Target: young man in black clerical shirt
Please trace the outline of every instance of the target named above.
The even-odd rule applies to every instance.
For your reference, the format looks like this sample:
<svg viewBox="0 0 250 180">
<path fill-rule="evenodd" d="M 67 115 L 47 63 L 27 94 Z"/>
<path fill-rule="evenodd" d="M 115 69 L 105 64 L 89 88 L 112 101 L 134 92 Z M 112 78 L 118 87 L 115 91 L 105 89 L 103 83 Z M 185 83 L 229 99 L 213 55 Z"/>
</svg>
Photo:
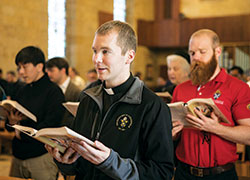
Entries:
<svg viewBox="0 0 250 180">
<path fill-rule="evenodd" d="M 94 147 L 87 144 L 83 141 L 79 143 L 69 143 L 70 146 L 63 155 L 59 153 L 57 148 L 46 147 L 53 156 L 59 168 L 64 174 L 71 175 L 76 175 L 76 179 L 86 180 L 129 179 L 158 179 L 171 180 L 174 168 L 173 161 L 173 144 L 171 134 L 171 121 L 169 109 L 165 103 L 154 93 L 144 86 L 143 82 L 137 78 L 133 77 L 130 71 L 130 66 L 134 59 L 137 45 L 135 33 L 133 29 L 126 23 L 118 21 L 110 21 L 99 27 L 95 34 L 92 46 L 93 54 L 93 62 L 99 78 L 102 83 L 86 90 L 81 94 L 81 99 L 76 118 L 73 125 L 73 130 L 94 141 Z"/>
</svg>

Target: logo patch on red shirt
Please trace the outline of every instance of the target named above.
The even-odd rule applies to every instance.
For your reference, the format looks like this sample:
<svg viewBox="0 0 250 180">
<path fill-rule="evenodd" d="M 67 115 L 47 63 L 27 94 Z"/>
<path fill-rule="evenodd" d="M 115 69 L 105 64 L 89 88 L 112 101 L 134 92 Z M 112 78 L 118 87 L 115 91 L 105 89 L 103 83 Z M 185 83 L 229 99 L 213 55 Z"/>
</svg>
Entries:
<svg viewBox="0 0 250 180">
<path fill-rule="evenodd" d="M 214 95 L 213 97 L 216 101 L 221 95 L 221 91 L 219 90 L 217 90 Z"/>
</svg>

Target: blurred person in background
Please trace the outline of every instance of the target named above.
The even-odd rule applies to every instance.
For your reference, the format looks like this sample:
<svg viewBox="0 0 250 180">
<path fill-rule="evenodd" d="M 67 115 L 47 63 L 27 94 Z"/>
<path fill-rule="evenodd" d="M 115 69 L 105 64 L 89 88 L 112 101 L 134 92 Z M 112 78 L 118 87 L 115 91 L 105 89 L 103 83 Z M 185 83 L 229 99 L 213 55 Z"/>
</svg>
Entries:
<svg viewBox="0 0 250 180">
<path fill-rule="evenodd" d="M 78 102 L 79 100 L 79 96 L 81 92 L 80 88 L 75 85 L 71 80 L 68 74 L 69 65 L 65 58 L 59 57 L 55 57 L 50 59 L 46 62 L 46 71 L 51 81 L 55 83 L 60 87 L 63 92 L 65 96 L 65 101 L 68 102 Z M 73 122 L 74 118 L 74 117 L 70 112 L 66 111 L 65 112 L 62 122 L 62 125 L 70 127 Z"/>
<path fill-rule="evenodd" d="M 71 80 L 75 85 L 79 87 L 80 90 L 83 90 L 85 87 L 85 82 L 82 77 L 81 77 L 76 69 L 72 67 L 69 67 L 69 75 L 71 79 Z"/>
<path fill-rule="evenodd" d="M 179 50 L 179 51 L 176 52 L 166 57 L 168 58 L 166 58 L 168 69 L 168 78 L 171 83 L 169 86 L 169 83 L 166 83 L 166 85 L 156 89 L 156 94 L 161 97 L 163 98 L 163 99 L 166 103 L 170 103 L 171 102 L 173 93 L 176 86 L 188 80 L 189 80 L 190 66 L 190 59 L 189 54 L 184 51 Z"/>
<path fill-rule="evenodd" d="M 9 95 L 7 94 L 9 94 L 8 91 L 9 90 L 8 83 L 3 77 L 3 72 L 1 68 L 0 69 L 0 85 L 3 89 L 5 92 L 5 94 Z"/>
<path fill-rule="evenodd" d="M 98 80 L 98 76 L 96 71 L 93 67 L 93 69 L 91 69 L 87 72 L 87 76 L 85 77 L 87 78 L 86 87 L 90 85 L 92 83 Z"/>
<path fill-rule="evenodd" d="M 230 69 L 229 70 L 229 74 L 237 78 L 238 79 L 243 81 L 246 82 L 246 78 L 243 70 L 240 66 L 234 66 Z"/>
<path fill-rule="evenodd" d="M 184 51 L 180 51 L 180 50 L 173 54 L 169 55 L 166 59 L 168 67 L 168 77 L 172 84 L 166 88 L 166 92 L 167 91 L 172 95 L 174 90 L 176 86 L 188 80 L 189 80 L 190 66 L 190 58 L 188 53 Z"/>
<path fill-rule="evenodd" d="M 18 78 L 15 71 L 8 71 L 6 74 L 6 80 L 8 83 L 9 88 L 8 93 L 8 98 L 10 99 L 14 99 L 15 101 L 16 97 L 17 92 L 18 94 L 19 89 L 21 89 L 24 85 L 25 87 L 25 83 Z"/>
</svg>

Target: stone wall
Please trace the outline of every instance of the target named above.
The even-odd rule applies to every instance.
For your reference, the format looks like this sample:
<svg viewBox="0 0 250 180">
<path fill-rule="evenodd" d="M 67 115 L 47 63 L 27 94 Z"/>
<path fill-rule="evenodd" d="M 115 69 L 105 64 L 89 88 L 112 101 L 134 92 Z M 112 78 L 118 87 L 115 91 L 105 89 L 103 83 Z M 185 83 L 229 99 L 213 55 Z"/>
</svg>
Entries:
<svg viewBox="0 0 250 180">
<path fill-rule="evenodd" d="M 248 0 L 241 0 L 236 2 L 235 4 L 235 0 L 179 0 L 181 1 L 180 6 L 180 12 L 186 16 L 188 18 L 212 17 L 230 16 L 250 14 L 250 1 Z M 155 63 L 155 71 L 156 73 L 155 80 L 156 82 L 157 72 L 159 76 L 159 66 L 162 65 L 166 65 L 166 56 L 174 52 L 176 50 L 174 49 L 164 49 L 160 50 L 154 51 L 150 54 L 153 54 L 156 60 Z"/>
<path fill-rule="evenodd" d="M 138 19 L 142 19 L 150 21 L 154 21 L 154 0 L 144 0 L 141 4 L 141 0 L 127 0 L 127 22 L 131 24 L 135 30 L 136 32 L 137 30 L 137 21 Z M 138 46 L 138 47 L 135 59 L 132 65 L 132 73 L 141 72 L 144 79 L 145 75 L 145 68 L 147 64 L 151 64 L 155 62 L 156 62 L 155 54 L 150 50 L 146 47 L 142 46 Z"/>
<path fill-rule="evenodd" d="M 84 79 L 88 69 L 93 68 L 92 57 L 92 52 L 91 47 L 95 32 L 99 25 L 98 16 L 98 11 L 103 11 L 109 13 L 113 13 L 113 1 L 111 0 L 103 1 L 99 0 L 95 1 L 84 1 L 68 0 L 67 7 L 67 48 L 66 54 L 67 58 L 72 66 L 76 67 L 76 68 Z M 142 5 L 141 0 L 127 0 L 127 21 L 137 32 L 137 19 L 154 20 L 154 0 L 146 0 Z M 140 46 L 139 45 L 137 52 L 135 60 L 132 66 L 132 72 L 140 71 L 144 76 L 145 72 L 145 65 L 152 62 L 156 60 L 152 57 L 154 56 L 147 47 Z"/>
<path fill-rule="evenodd" d="M 99 27 L 99 19 L 98 12 L 103 11 L 109 13 L 113 12 L 113 0 L 96 0 L 92 1 L 86 0 L 87 1 L 77 0 L 67 0 L 67 7 L 66 5 L 67 11 L 67 45 L 66 50 L 67 48 L 66 54 L 67 58 L 70 62 L 70 65 L 76 68 L 79 72 L 81 76 L 85 79 L 87 71 L 93 67 L 92 58 L 92 43 L 96 29 Z"/>
<path fill-rule="evenodd" d="M 47 7 L 48 5 L 47 0 L 1 0 L 0 3 L 0 66 L 3 70 L 4 75 L 9 70 L 15 70 L 16 66 L 14 62 L 17 52 L 21 49 L 26 46 L 31 45 L 39 46 L 45 53 L 47 58 L 48 38 L 48 18 Z"/>
<path fill-rule="evenodd" d="M 239 15 L 250 14 L 250 1 L 248 0 L 237 0 L 239 1 L 231 0 L 191 0 L 193 1 L 187 0 L 181 0 L 181 3 L 180 10 L 185 16 L 190 18 L 207 17 L 213 17 L 230 16 Z"/>
<path fill-rule="evenodd" d="M 47 58 L 48 38 L 48 11 L 47 13 L 48 0 L 0 0 L 0 67 L 5 72 L 9 70 L 15 70 L 16 68 L 14 61 L 15 56 L 18 51 L 25 46 L 30 45 L 39 46 L 45 53 Z M 89 68 L 93 68 L 91 47 L 95 31 L 99 25 L 99 19 L 98 12 L 101 11 L 109 13 L 113 13 L 113 0 L 67 0 L 66 9 L 67 9 L 66 52 L 66 57 L 69 61 L 70 65 L 75 67 L 84 79 Z M 186 16 L 191 18 L 235 15 L 250 14 L 250 0 L 244 0 L 238 1 L 235 5 L 234 0 L 185 0 L 181 0 L 180 11 Z M 132 72 L 140 71 L 145 78 L 146 64 L 155 64 L 154 75 L 156 78 L 159 71 L 158 66 L 166 64 L 165 57 L 174 50 L 173 49 L 153 50 L 143 46 L 139 46 L 137 51 L 135 60 L 132 66 Z M 154 0 L 140 0 L 127 0 L 127 22 L 131 24 L 133 28 L 137 31 L 137 19 L 154 20 Z"/>
</svg>

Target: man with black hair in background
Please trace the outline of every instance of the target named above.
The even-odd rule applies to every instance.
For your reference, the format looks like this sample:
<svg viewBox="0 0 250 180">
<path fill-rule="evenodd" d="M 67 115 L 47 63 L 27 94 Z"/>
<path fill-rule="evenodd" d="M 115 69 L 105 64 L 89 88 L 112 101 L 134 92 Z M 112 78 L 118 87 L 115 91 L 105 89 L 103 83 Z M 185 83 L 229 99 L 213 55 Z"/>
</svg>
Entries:
<svg viewBox="0 0 250 180">
<path fill-rule="evenodd" d="M 240 80 L 244 81 L 245 83 L 246 80 L 244 76 L 244 72 L 242 68 L 239 66 L 233 66 L 233 67 L 229 69 L 229 74 L 235 77 Z"/>
<path fill-rule="evenodd" d="M 14 73 L 16 72 L 11 70 L 7 72 L 6 75 L 6 79 L 8 83 L 9 88 L 8 93 L 8 98 L 12 99 L 16 99 L 16 96 L 18 92 L 25 84 L 26 83 L 22 82 L 19 78 L 18 79 L 16 73 Z"/>
<path fill-rule="evenodd" d="M 24 87 L 19 90 L 15 100 L 36 116 L 37 122 L 27 118 L 23 117 L 20 113 L 13 110 L 9 112 L 7 121 L 6 123 L 11 125 L 18 124 L 31 127 L 37 130 L 48 127 L 55 127 L 60 125 L 62 117 L 65 111 L 62 105 L 64 101 L 64 96 L 60 88 L 55 84 L 49 80 L 49 78 L 45 72 L 45 60 L 44 53 L 37 47 L 29 46 L 20 50 L 16 56 L 15 61 L 20 75 L 24 80 L 26 84 Z M 16 130 L 16 134 L 12 142 L 13 157 L 10 172 L 10 176 L 24 178 L 31 178 L 37 180 L 56 180 L 57 176 L 58 170 L 51 157 L 47 152 L 44 146 L 44 144 Z M 11 127 L 11 129 L 6 126 L 9 130 L 13 130 Z"/>
</svg>

